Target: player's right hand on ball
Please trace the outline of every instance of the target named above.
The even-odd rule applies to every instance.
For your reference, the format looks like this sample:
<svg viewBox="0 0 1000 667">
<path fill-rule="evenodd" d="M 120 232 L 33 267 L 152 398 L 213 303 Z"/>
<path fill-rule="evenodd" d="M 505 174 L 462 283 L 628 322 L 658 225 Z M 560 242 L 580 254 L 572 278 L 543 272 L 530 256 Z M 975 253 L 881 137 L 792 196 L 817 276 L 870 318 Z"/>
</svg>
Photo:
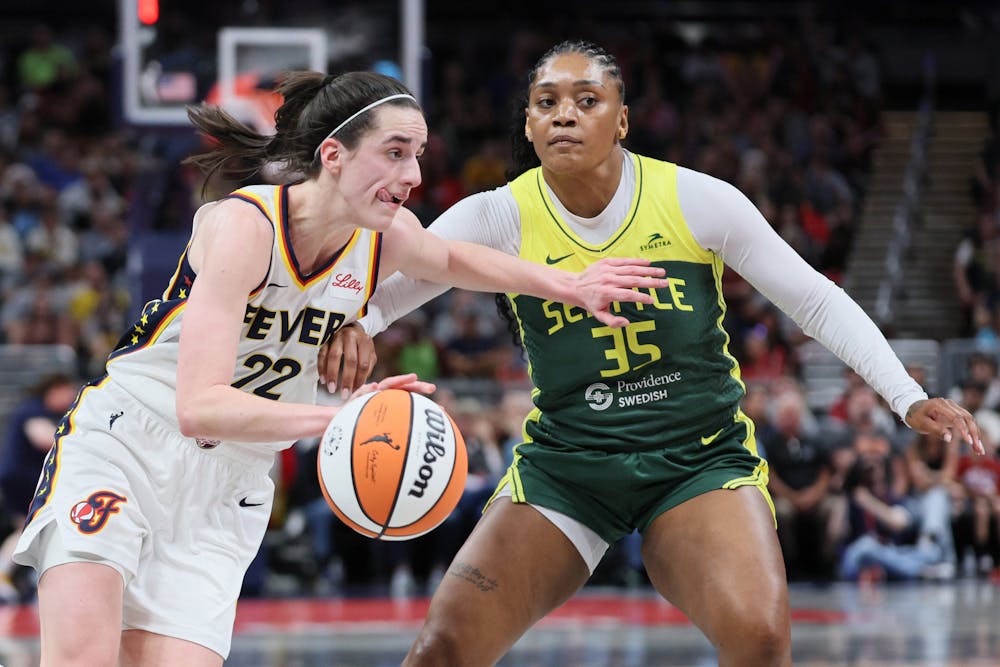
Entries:
<svg viewBox="0 0 1000 667">
<path fill-rule="evenodd" d="M 415 373 L 390 376 L 378 382 L 367 383 L 361 386 L 350 395 L 350 400 L 378 390 L 393 389 L 399 389 L 428 395 L 436 391 L 436 384 L 419 380 Z"/>
</svg>

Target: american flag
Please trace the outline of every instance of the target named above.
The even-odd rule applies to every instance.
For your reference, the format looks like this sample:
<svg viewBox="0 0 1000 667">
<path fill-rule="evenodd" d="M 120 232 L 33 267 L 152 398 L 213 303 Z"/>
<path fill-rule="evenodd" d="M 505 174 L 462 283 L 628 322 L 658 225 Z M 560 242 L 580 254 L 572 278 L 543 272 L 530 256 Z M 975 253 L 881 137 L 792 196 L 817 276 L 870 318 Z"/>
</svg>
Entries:
<svg viewBox="0 0 1000 667">
<path fill-rule="evenodd" d="M 169 103 L 187 103 L 195 101 L 197 85 L 194 74 L 187 72 L 164 72 L 159 75 L 156 84 L 156 93 L 159 101 Z"/>
</svg>

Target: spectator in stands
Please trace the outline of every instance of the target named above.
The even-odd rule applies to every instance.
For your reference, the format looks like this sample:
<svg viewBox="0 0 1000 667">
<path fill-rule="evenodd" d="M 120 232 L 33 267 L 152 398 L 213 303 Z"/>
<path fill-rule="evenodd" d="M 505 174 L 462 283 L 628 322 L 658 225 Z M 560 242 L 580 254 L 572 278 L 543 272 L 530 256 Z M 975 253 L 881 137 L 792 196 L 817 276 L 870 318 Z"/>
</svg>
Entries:
<svg viewBox="0 0 1000 667">
<path fill-rule="evenodd" d="M 76 344 L 76 330 L 71 318 L 64 309 L 64 300 L 54 286 L 45 282 L 36 282 L 22 289 L 27 290 L 18 292 L 17 296 L 30 295 L 30 298 L 22 298 L 9 301 L 4 309 L 3 331 L 9 344 L 35 345 L 62 344 L 72 346 Z"/>
<path fill-rule="evenodd" d="M 937 566 L 947 562 L 946 550 L 931 538 L 916 540 L 917 535 L 926 536 L 925 530 L 940 527 L 931 521 L 925 526 L 922 516 L 906 506 L 906 477 L 899 458 L 893 455 L 888 438 L 877 434 L 862 434 L 856 440 L 857 461 L 849 474 L 846 486 L 849 501 L 850 537 L 839 566 L 840 576 L 846 580 L 911 580 L 936 575 Z"/>
<path fill-rule="evenodd" d="M 841 394 L 827 409 L 827 416 L 832 419 L 842 423 L 848 421 L 848 412 L 847 407 L 849 398 L 856 388 L 865 386 L 864 379 L 852 368 L 845 366 L 843 370 L 843 375 L 845 383 L 845 389 Z"/>
<path fill-rule="evenodd" d="M 803 193 L 814 210 L 826 220 L 829 227 L 836 226 L 830 223 L 830 219 L 847 212 L 845 217 L 850 220 L 854 204 L 854 195 L 843 175 L 833 168 L 824 148 L 814 151 L 807 167 L 803 182 Z"/>
<path fill-rule="evenodd" d="M 977 299 L 972 305 L 970 337 L 975 341 L 976 348 L 982 352 L 995 355 L 1000 354 L 1000 335 L 997 330 L 996 323 L 997 317 L 1000 313 L 996 308 L 992 308 L 982 299 Z"/>
<path fill-rule="evenodd" d="M 985 393 L 981 406 L 994 410 L 1000 409 L 1000 376 L 998 376 L 998 361 L 996 356 L 987 353 L 977 352 L 972 354 L 967 358 L 965 371 L 956 385 L 949 390 L 949 398 L 957 402 L 961 402 L 963 389 L 967 380 L 985 386 Z"/>
<path fill-rule="evenodd" d="M 79 241 L 72 229 L 60 219 L 58 208 L 53 202 L 42 207 L 40 213 L 39 224 L 28 233 L 25 239 L 25 246 L 27 251 L 32 252 L 44 258 L 51 267 L 63 271 L 75 266 L 79 258 Z"/>
<path fill-rule="evenodd" d="M 956 475 L 964 494 L 964 502 L 956 527 L 958 557 L 963 557 L 970 549 L 973 555 L 975 572 L 981 576 L 991 575 L 1000 579 L 1000 459 L 997 454 L 997 446 L 993 444 L 985 457 L 975 456 L 968 452 L 963 452 L 958 461 Z"/>
<path fill-rule="evenodd" d="M 995 115 L 991 120 L 991 133 L 984 142 L 983 147 L 976 164 L 976 170 L 970 181 L 970 192 L 978 211 L 987 214 L 995 214 L 1000 204 L 997 199 L 997 187 L 1000 182 L 1000 136 L 997 132 L 997 119 Z"/>
<path fill-rule="evenodd" d="M 502 395 L 496 417 L 496 427 L 505 469 L 512 463 L 514 454 L 514 447 L 524 439 L 523 431 L 525 421 L 534 409 L 534 405 L 531 400 L 531 395 L 529 389 L 506 389 Z"/>
<path fill-rule="evenodd" d="M 832 468 L 831 489 L 836 492 L 846 489 L 846 483 L 851 470 L 856 466 L 858 454 L 857 445 L 859 436 L 869 436 L 888 439 L 895 430 L 895 425 L 891 416 L 880 406 L 877 395 L 871 387 L 865 383 L 850 390 L 845 405 L 846 421 L 840 422 L 834 419 L 827 419 L 824 423 L 824 435 L 827 439 Z"/>
<path fill-rule="evenodd" d="M 3 181 L 0 185 L 4 199 L 4 203 L 9 220 L 23 241 L 28 235 L 39 223 L 41 206 L 48 193 L 39 183 L 34 171 L 29 167 L 23 164 L 16 164 L 8 167 L 3 174 Z"/>
<path fill-rule="evenodd" d="M 98 212 L 119 216 L 125 212 L 125 202 L 114 187 L 104 167 L 96 156 L 90 155 L 81 162 L 81 172 L 83 177 L 71 183 L 59 193 L 58 204 L 63 222 L 75 230 L 82 230 L 90 227 L 92 218 Z"/>
<path fill-rule="evenodd" d="M 23 268 L 24 251 L 20 236 L 6 216 L 4 210 L 0 206 L 0 295 L 4 293 L 4 288 L 20 274 Z"/>
<path fill-rule="evenodd" d="M 811 264 L 816 266 L 823 245 L 821 241 L 814 240 L 804 228 L 799 206 L 791 202 L 785 202 L 777 209 L 777 219 L 774 226 L 783 239 Z"/>
<path fill-rule="evenodd" d="M 103 264 L 92 260 L 81 267 L 79 278 L 70 288 L 68 310 L 78 334 L 77 349 L 81 356 L 81 367 L 86 370 L 88 376 L 97 376 L 103 373 L 105 359 L 114 348 L 126 323 L 128 304 L 128 292 L 111 282 Z"/>
<path fill-rule="evenodd" d="M 765 312 L 760 321 L 743 336 L 743 359 L 741 363 L 741 376 L 751 381 L 773 381 L 789 373 L 791 369 L 788 347 L 782 339 L 773 314 L 769 315 Z"/>
<path fill-rule="evenodd" d="M 963 381 L 961 397 L 958 403 L 967 409 L 976 419 L 980 427 L 983 440 L 988 446 L 1000 446 L 1000 413 L 984 404 L 987 390 L 987 385 L 980 381 L 970 378 Z"/>
<path fill-rule="evenodd" d="M 30 91 L 41 89 L 67 78 L 76 71 L 75 58 L 69 49 L 56 41 L 52 30 L 48 25 L 38 24 L 31 30 L 31 43 L 18 57 L 17 65 L 19 82 L 23 90 Z"/>
<path fill-rule="evenodd" d="M 396 360 L 396 369 L 398 373 L 412 373 L 429 381 L 434 381 L 441 376 L 441 364 L 439 347 L 430 336 L 427 324 L 427 318 L 423 311 L 416 310 L 399 320 L 395 328 L 400 329 L 400 340 Z"/>
<path fill-rule="evenodd" d="M 468 308 L 454 313 L 456 328 L 455 334 L 445 342 L 442 352 L 443 365 L 446 377 L 494 377 L 500 360 L 500 346 L 495 336 L 482 335 L 478 314 L 474 309 Z"/>
<path fill-rule="evenodd" d="M 424 224 L 428 224 L 467 194 L 462 183 L 452 167 L 449 145 L 439 134 L 431 132 L 428 137 L 428 142 L 422 160 L 422 184 L 412 193 L 408 204 Z"/>
<path fill-rule="evenodd" d="M 763 431 L 771 426 L 772 420 L 770 407 L 776 394 L 772 392 L 771 384 L 762 382 L 746 382 L 746 393 L 741 404 L 743 412 L 753 421 L 759 431 Z"/>
<path fill-rule="evenodd" d="M 760 444 L 769 467 L 768 487 L 774 501 L 779 539 L 785 559 L 787 576 L 790 580 L 805 579 L 826 580 L 832 573 L 834 553 L 839 542 L 844 511 L 836 507 L 838 497 L 828 493 L 832 470 L 827 454 L 817 436 L 803 429 L 803 418 L 807 408 L 800 393 L 787 391 L 776 397 L 774 404 L 774 424 L 758 429 Z"/>
<path fill-rule="evenodd" d="M 955 575 L 956 552 L 952 532 L 952 497 L 955 490 L 959 445 L 955 442 L 946 442 L 941 438 L 919 433 L 904 454 L 910 486 L 910 495 L 907 506 L 920 522 L 920 532 L 917 544 L 926 550 L 932 545 L 940 546 L 943 556 L 934 569 L 934 578 L 951 580 Z"/>
<path fill-rule="evenodd" d="M 992 311 L 997 303 L 998 293 L 997 275 L 1000 262 L 1000 239 L 998 235 L 998 221 L 995 215 L 987 212 L 981 212 L 978 217 L 976 227 L 966 232 L 954 251 L 953 260 L 953 277 L 964 314 L 964 335 L 972 334 L 972 318 L 974 306 L 980 304 Z"/>
<path fill-rule="evenodd" d="M 66 131 L 58 127 L 47 127 L 42 133 L 42 141 L 40 149 L 27 156 L 27 163 L 36 173 L 41 184 L 58 194 L 71 184 L 81 178 L 80 165 L 81 156 L 79 140 L 67 135 Z M 44 202 L 49 203 L 56 197 L 45 197 Z"/>
<path fill-rule="evenodd" d="M 475 152 L 467 158 L 462 167 L 461 174 L 462 182 L 465 192 L 472 193 L 488 190 L 502 185 L 505 181 L 505 172 L 506 166 L 503 154 L 503 142 L 497 137 L 491 137 L 481 140 Z"/>
<path fill-rule="evenodd" d="M 95 260 L 101 262 L 110 276 L 118 275 L 125 269 L 129 247 L 129 233 L 123 217 L 103 208 L 91 211 L 90 226 L 80 234 L 80 260 L 84 262 Z"/>
<path fill-rule="evenodd" d="M 11 531 L 0 546 L 0 601 L 13 601 L 16 593 L 12 579 L 16 567 L 11 558 L 23 525 L 45 457 L 52 446 L 57 423 L 73 402 L 80 383 L 65 375 L 54 374 L 42 378 L 29 396 L 16 406 L 8 417 L 7 428 L 0 455 L 0 488 L 5 516 L 4 523 L 10 525 Z"/>
<path fill-rule="evenodd" d="M 17 141 L 20 130 L 21 118 L 21 112 L 12 101 L 10 94 L 10 87 L 0 78 L 0 153 L 6 154 L 14 151 L 17 147 Z M 0 173 L 2 173 L 5 158 L 0 158 Z"/>
<path fill-rule="evenodd" d="M 460 323 L 467 313 L 475 313 L 478 324 L 478 336 L 487 337 L 496 335 L 500 325 L 496 322 L 494 301 L 484 295 L 465 290 L 452 290 L 449 294 L 426 305 L 424 309 L 432 309 L 436 306 L 443 306 L 443 310 L 438 310 L 431 324 L 432 338 L 441 345 L 461 334 L 461 328 Z"/>
</svg>

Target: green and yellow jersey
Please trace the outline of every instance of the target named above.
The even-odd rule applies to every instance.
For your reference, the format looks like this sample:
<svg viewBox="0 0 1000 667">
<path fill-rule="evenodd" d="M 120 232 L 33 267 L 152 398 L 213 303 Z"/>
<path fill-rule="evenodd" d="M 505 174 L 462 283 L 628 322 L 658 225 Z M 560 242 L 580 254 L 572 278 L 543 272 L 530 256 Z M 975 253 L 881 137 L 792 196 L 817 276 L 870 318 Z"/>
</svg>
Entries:
<svg viewBox="0 0 1000 667">
<path fill-rule="evenodd" d="M 676 165 L 630 154 L 634 162 L 636 185 L 631 206 L 618 230 L 598 246 L 585 241 L 561 218 L 544 183 L 540 167 L 525 173 L 509 185 L 521 215 L 520 258 L 576 272 L 605 257 L 639 257 L 665 269 L 670 287 L 651 291 L 655 301 L 652 305 L 632 303 L 615 304 L 615 309 L 631 321 L 625 328 L 608 328 L 583 309 L 524 295 L 510 294 L 528 357 L 536 408 L 525 426 L 532 439 L 556 433 L 559 440 L 606 449 L 637 449 L 698 438 L 734 422 L 744 390 L 737 362 L 728 349 L 729 338 L 722 325 L 725 309 L 721 288 L 722 259 L 695 242 L 677 202 Z"/>
</svg>

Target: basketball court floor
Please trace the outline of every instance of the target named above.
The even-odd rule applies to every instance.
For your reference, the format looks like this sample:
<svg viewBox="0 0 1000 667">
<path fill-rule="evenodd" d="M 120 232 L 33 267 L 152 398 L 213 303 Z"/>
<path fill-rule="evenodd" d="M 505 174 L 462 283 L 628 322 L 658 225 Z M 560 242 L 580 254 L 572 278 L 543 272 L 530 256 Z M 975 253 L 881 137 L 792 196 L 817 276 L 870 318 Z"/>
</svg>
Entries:
<svg viewBox="0 0 1000 667">
<path fill-rule="evenodd" d="M 962 667 L 1000 665 L 1000 585 L 965 579 L 954 584 L 793 586 L 791 592 L 793 623 L 793 658 L 796 665 L 810 667 L 837 665 L 888 667 L 907 665 Z M 426 598 L 398 602 L 384 598 L 241 601 L 232 652 L 226 667 L 387 667 L 398 665 L 415 635 L 427 607 Z M 621 589 L 586 589 L 527 633 L 500 665 L 511 667 L 707 667 L 718 662 L 709 644 L 678 611 L 646 590 L 624 594 Z M 0 606 L 0 666 L 25 667 L 38 665 L 37 617 L 32 606 Z"/>
</svg>

